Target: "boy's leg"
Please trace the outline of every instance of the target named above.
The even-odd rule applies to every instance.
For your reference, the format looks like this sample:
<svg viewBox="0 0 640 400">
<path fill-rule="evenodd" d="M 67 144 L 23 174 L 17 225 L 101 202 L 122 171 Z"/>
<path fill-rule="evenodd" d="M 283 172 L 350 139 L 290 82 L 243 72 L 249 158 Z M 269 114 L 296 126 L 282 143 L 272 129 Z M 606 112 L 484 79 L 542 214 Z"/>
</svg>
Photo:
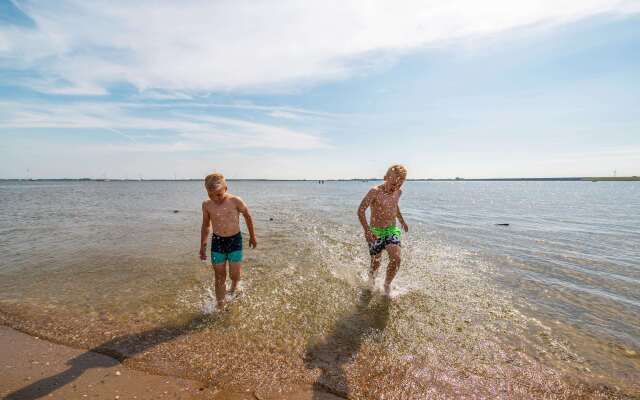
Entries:
<svg viewBox="0 0 640 400">
<path fill-rule="evenodd" d="M 372 242 L 368 243 L 369 251 L 371 258 L 371 263 L 369 273 L 369 278 L 370 284 L 375 283 L 375 278 L 378 270 L 380 266 L 382 251 L 385 247 L 384 240 L 376 238 L 376 240 Z"/>
<path fill-rule="evenodd" d="M 227 255 L 229 263 L 229 272 L 232 282 L 230 292 L 234 293 L 237 287 L 237 285 L 240 279 L 241 262 L 243 258 L 243 253 L 241 249 L 231 252 Z"/>
<path fill-rule="evenodd" d="M 214 270 L 215 274 L 215 291 L 217 304 L 220 309 L 224 304 L 224 300 L 226 293 L 226 261 L 221 262 L 213 265 Z"/>
<path fill-rule="evenodd" d="M 230 293 L 235 293 L 237 286 L 238 283 L 240 279 L 241 271 L 241 262 L 229 262 L 229 274 L 232 282 L 230 290 Z"/>
<path fill-rule="evenodd" d="M 385 281 L 384 286 L 385 291 L 388 295 L 390 292 L 390 285 L 396 274 L 400 264 L 401 258 L 401 249 L 399 245 L 390 244 L 385 247 L 389 256 L 389 263 L 387 268 Z"/>
<path fill-rule="evenodd" d="M 379 254 L 373 255 L 371 257 L 371 263 L 369 273 L 369 280 L 374 281 L 377 274 L 377 272 L 380 266 L 381 258 L 382 253 L 377 253 Z"/>
</svg>

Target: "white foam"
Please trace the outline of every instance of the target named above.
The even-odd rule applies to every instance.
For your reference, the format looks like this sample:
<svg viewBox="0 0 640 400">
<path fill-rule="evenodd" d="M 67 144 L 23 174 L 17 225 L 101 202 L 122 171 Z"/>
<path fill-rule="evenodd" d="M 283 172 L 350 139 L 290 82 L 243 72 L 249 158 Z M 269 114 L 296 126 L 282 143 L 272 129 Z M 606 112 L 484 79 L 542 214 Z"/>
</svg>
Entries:
<svg viewBox="0 0 640 400">
<path fill-rule="evenodd" d="M 206 286 L 205 289 L 205 293 L 201 295 L 201 310 L 203 314 L 211 314 L 216 311 L 216 301 L 215 296 L 210 286 Z"/>
</svg>

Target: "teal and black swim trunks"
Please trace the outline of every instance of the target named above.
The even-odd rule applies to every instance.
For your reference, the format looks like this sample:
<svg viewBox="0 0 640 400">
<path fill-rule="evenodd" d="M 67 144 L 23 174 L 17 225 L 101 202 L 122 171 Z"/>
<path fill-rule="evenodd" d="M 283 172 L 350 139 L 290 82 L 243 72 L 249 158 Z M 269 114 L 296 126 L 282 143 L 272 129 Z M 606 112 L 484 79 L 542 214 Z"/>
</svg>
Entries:
<svg viewBox="0 0 640 400">
<path fill-rule="evenodd" d="M 369 244 L 369 251 L 371 256 L 375 256 L 380 253 L 389 245 L 401 245 L 401 231 L 399 227 L 393 225 L 382 228 L 378 227 L 370 227 L 371 232 L 376 236 L 376 240 L 370 243 Z"/>
<path fill-rule="evenodd" d="M 221 264 L 227 261 L 234 263 L 242 261 L 243 256 L 242 247 L 243 249 L 242 236 L 239 231 L 237 234 L 227 237 L 219 236 L 214 233 L 212 236 L 211 247 L 211 260 L 212 264 Z"/>
</svg>

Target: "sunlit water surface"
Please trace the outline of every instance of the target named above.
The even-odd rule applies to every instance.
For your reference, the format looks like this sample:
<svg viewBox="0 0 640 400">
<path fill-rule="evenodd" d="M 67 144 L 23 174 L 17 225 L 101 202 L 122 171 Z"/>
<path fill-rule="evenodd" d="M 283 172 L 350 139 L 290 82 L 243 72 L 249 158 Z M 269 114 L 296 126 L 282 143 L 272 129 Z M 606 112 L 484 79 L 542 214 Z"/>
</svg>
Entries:
<svg viewBox="0 0 640 400">
<path fill-rule="evenodd" d="M 349 398 L 384 399 L 475 397 L 508 398 L 610 398 L 640 395 L 640 185 L 633 182 L 406 182 L 400 206 L 411 229 L 403 238 L 403 261 L 390 299 L 381 295 L 381 277 L 372 291 L 365 285 L 369 258 L 354 210 L 372 182 L 230 182 L 230 191 L 244 198 L 255 217 L 259 249 L 246 250 L 241 294 L 224 313 L 214 311 L 212 269 L 198 260 L 200 204 L 205 195 L 200 182 L 0 182 L 0 322 L 55 341 L 112 354 L 132 367 L 198 379 L 225 389 L 285 390 L 305 384 Z"/>
</svg>

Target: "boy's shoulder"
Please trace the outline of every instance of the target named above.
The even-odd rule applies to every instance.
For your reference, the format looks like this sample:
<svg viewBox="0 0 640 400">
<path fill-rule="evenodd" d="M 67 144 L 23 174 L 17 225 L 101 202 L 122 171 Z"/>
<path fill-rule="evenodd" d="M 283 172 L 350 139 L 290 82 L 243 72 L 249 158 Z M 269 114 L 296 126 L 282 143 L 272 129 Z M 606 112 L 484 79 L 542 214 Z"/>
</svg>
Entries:
<svg viewBox="0 0 640 400">
<path fill-rule="evenodd" d="M 246 208 L 246 205 L 242 198 L 236 195 L 235 195 L 228 193 L 228 200 L 237 207 L 242 209 Z"/>
<path fill-rule="evenodd" d="M 239 196 L 229 193 L 227 193 L 227 199 L 233 202 L 242 202 L 242 200 Z"/>
<path fill-rule="evenodd" d="M 377 185 L 370 188 L 369 193 L 371 195 L 375 195 L 387 193 L 384 190 L 384 184 L 379 184 L 381 185 Z M 396 190 L 398 191 L 400 195 L 402 193 L 401 189 Z"/>
<path fill-rule="evenodd" d="M 381 193 L 385 193 L 384 191 L 383 184 L 379 184 L 381 185 L 378 185 L 371 187 L 368 193 L 370 194 L 368 195 L 376 195 Z M 396 190 L 397 195 L 400 196 L 402 195 L 402 188 L 401 190 L 400 188 Z"/>
<path fill-rule="evenodd" d="M 379 193 L 382 189 L 381 185 L 375 185 L 370 188 L 369 193 L 375 194 Z"/>
</svg>

